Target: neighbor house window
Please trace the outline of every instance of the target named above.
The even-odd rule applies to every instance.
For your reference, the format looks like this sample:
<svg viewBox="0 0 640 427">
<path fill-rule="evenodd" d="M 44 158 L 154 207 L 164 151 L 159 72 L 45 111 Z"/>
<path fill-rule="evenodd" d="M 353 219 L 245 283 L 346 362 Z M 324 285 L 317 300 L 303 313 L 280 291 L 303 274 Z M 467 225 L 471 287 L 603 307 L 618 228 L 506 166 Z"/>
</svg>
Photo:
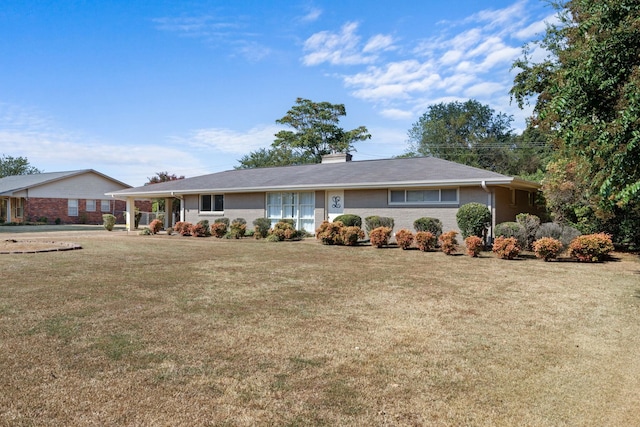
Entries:
<svg viewBox="0 0 640 427">
<path fill-rule="evenodd" d="M 101 212 L 108 212 L 111 210 L 110 205 L 110 201 L 108 200 L 101 200 L 100 207 Z"/>
<path fill-rule="evenodd" d="M 96 201 L 94 200 L 86 200 L 86 211 L 89 212 L 95 212 L 96 210 Z"/>
<path fill-rule="evenodd" d="M 389 195 L 389 200 L 390 204 L 428 204 L 451 203 L 458 203 L 458 189 L 424 189 L 422 190 L 390 190 Z"/>
<path fill-rule="evenodd" d="M 206 194 L 200 196 L 200 212 L 224 212 L 224 195 L 214 194 Z"/>
<path fill-rule="evenodd" d="M 78 200 L 76 199 L 69 199 L 68 202 L 68 216 L 78 216 Z"/>
<path fill-rule="evenodd" d="M 267 218 L 274 224 L 283 219 L 293 219 L 296 229 L 301 229 L 312 233 L 316 230 L 314 229 L 315 205 L 315 196 L 314 192 L 276 192 L 267 194 Z"/>
<path fill-rule="evenodd" d="M 16 203 L 15 208 L 15 213 L 17 218 L 22 218 L 24 214 L 24 199 L 20 198 L 16 198 L 18 199 L 15 199 Z"/>
</svg>

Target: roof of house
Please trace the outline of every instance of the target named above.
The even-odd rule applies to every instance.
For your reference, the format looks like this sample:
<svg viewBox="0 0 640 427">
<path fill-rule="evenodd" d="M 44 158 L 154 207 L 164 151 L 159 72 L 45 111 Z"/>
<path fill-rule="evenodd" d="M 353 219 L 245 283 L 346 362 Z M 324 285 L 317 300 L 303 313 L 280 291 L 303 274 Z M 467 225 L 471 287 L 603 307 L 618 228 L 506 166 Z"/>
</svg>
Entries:
<svg viewBox="0 0 640 427">
<path fill-rule="evenodd" d="M 378 160 L 356 161 L 262 168 L 231 170 L 179 180 L 171 181 L 107 193 L 116 197 L 165 197 L 184 194 L 248 192 L 265 191 L 298 191 L 328 189 L 348 189 L 453 186 L 482 185 L 499 185 L 534 190 L 539 187 L 538 183 L 523 180 L 493 172 L 432 157 L 415 157 Z"/>
<path fill-rule="evenodd" d="M 27 189 L 36 187 L 87 173 L 93 173 L 127 187 L 132 187 L 128 185 L 92 169 L 85 169 L 72 171 L 42 173 L 26 175 L 16 175 L 0 178 L 0 196 L 11 196 L 13 193 Z"/>
</svg>

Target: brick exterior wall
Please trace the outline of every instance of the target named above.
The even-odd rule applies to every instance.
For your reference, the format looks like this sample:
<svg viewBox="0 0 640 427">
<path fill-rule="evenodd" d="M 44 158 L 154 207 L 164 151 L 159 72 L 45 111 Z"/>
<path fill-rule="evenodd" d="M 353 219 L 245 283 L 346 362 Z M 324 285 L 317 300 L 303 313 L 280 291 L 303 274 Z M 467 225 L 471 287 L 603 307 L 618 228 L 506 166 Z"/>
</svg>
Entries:
<svg viewBox="0 0 640 427">
<path fill-rule="evenodd" d="M 37 221 L 39 218 L 46 217 L 49 224 L 54 224 L 59 217 L 61 224 L 103 224 L 102 214 L 111 213 L 115 215 L 118 224 L 125 224 L 124 213 L 126 209 L 126 202 L 114 199 L 109 199 L 110 206 L 110 210 L 106 212 L 101 211 L 101 200 L 95 200 L 95 211 L 89 212 L 86 209 L 86 200 L 82 199 L 78 199 L 78 216 L 68 216 L 68 199 L 56 198 L 30 198 L 24 200 L 24 220 L 29 221 Z M 151 201 L 136 201 L 135 206 L 141 211 L 151 211 Z"/>
</svg>

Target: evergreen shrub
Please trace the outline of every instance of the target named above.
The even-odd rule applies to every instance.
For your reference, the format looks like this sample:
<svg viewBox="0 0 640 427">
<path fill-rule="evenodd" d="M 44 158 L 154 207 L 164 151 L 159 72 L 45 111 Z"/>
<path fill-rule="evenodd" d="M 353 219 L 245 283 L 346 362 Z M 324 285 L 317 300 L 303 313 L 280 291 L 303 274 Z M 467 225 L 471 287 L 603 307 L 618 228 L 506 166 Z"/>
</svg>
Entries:
<svg viewBox="0 0 640 427">
<path fill-rule="evenodd" d="M 456 215 L 457 223 L 463 237 L 464 238 L 474 235 L 479 237 L 484 238 L 487 229 L 491 223 L 491 214 L 487 206 L 483 204 L 473 202 L 461 206 Z"/>
<path fill-rule="evenodd" d="M 334 222 L 342 222 L 344 226 L 350 227 L 352 226 L 361 227 L 362 225 L 362 219 L 360 216 L 352 214 L 344 214 L 336 217 L 333 221 Z"/>
</svg>

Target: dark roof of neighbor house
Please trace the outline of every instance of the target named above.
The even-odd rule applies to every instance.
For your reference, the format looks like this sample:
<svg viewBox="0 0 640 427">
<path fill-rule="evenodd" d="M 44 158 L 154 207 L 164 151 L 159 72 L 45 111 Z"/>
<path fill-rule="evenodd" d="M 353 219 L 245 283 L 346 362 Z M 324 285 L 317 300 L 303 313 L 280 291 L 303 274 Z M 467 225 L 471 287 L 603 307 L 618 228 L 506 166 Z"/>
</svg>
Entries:
<svg viewBox="0 0 640 427">
<path fill-rule="evenodd" d="M 0 196 L 10 196 L 14 193 L 26 189 L 35 187 L 76 176 L 88 173 L 93 173 L 127 187 L 132 187 L 129 185 L 121 182 L 92 169 L 86 169 L 71 171 L 42 173 L 26 175 L 16 175 L 0 178 Z"/>
<path fill-rule="evenodd" d="M 523 180 L 493 172 L 432 157 L 415 157 L 378 160 L 356 161 L 249 169 L 231 170 L 189 178 L 116 191 L 106 194 L 118 197 L 158 197 L 209 192 L 239 192 L 335 189 L 350 189 L 412 187 L 481 185 L 500 185 L 533 190 L 539 187 L 537 183 Z"/>
</svg>

